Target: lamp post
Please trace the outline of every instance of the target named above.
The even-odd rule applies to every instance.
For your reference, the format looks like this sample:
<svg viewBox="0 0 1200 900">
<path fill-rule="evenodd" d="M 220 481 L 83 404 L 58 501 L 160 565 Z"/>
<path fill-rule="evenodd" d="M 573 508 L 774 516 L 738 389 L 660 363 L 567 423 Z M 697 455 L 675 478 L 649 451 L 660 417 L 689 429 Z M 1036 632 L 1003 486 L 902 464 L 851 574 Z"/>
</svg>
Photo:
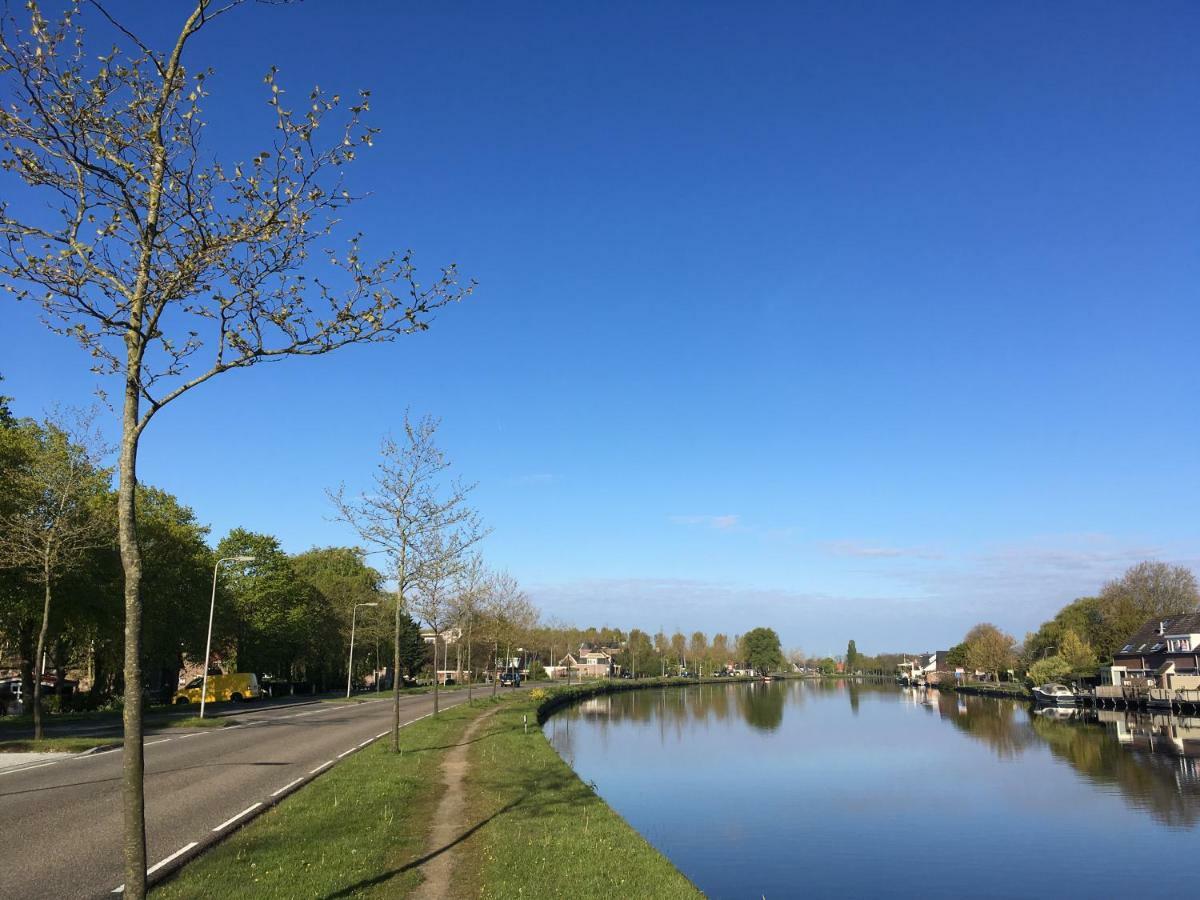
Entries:
<svg viewBox="0 0 1200 900">
<path fill-rule="evenodd" d="M 200 718 L 204 718 L 207 692 L 207 682 L 210 657 L 212 630 L 215 607 L 215 598 L 218 572 L 221 564 L 225 562 L 252 562 L 256 560 L 256 556 L 237 556 L 219 559 L 214 566 L 211 602 L 205 653 L 200 712 Z"/>
<path fill-rule="evenodd" d="M 377 607 L 379 602 L 356 603 L 352 611 L 352 630 L 350 644 L 348 668 L 347 685 L 346 697 L 349 698 L 351 694 L 353 657 L 354 649 L 355 625 L 355 620 L 357 609 L 361 607 Z"/>
</svg>

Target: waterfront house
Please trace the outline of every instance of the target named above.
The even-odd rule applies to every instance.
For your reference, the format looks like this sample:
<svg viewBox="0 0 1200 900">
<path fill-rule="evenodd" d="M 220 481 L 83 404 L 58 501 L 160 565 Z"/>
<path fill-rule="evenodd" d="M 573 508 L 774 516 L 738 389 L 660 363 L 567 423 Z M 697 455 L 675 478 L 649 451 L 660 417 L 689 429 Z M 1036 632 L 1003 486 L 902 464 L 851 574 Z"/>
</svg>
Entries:
<svg viewBox="0 0 1200 900">
<path fill-rule="evenodd" d="M 1124 642 L 1114 655 L 1113 668 L 1124 670 L 1126 676 L 1156 678 L 1157 671 L 1167 663 L 1174 663 L 1173 675 L 1200 675 L 1200 612 L 1159 618 L 1147 622 Z"/>
<path fill-rule="evenodd" d="M 898 666 L 900 679 L 909 684 L 936 684 L 943 680 L 951 681 L 955 680 L 955 667 L 948 662 L 948 651 L 935 651 L 931 653 L 920 654 L 911 659 L 904 659 Z"/>
</svg>

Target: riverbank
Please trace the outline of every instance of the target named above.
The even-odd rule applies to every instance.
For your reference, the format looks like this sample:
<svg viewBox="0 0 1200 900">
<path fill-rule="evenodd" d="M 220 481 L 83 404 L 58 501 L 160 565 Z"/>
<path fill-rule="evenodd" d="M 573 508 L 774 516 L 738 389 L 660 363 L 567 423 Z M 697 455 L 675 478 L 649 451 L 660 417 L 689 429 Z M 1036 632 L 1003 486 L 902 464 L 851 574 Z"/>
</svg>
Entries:
<svg viewBox="0 0 1200 900">
<path fill-rule="evenodd" d="M 350 757 L 188 865 L 154 891 L 157 898 L 285 898 L 305 896 L 452 897 L 555 896 L 564 888 L 639 896 L 694 898 L 701 896 L 685 877 L 583 783 L 555 752 L 538 726 L 555 708 L 598 693 L 699 683 L 694 678 L 602 682 L 477 698 L 401 729 L 401 755 L 390 754 L 384 741 Z M 456 789 L 462 802 L 444 803 Z M 478 732 L 464 737 L 474 724 Z"/>
<path fill-rule="evenodd" d="M 551 746 L 538 726 L 553 710 L 587 696 L 658 686 L 685 686 L 682 678 L 656 684 L 612 682 L 560 689 L 542 699 L 535 695 L 502 708 L 487 721 L 468 753 L 466 823 L 474 823 L 459 846 L 455 875 L 447 897 L 509 898 L 518 896 L 547 897 L 571 895 L 700 899 L 699 890 L 576 775 Z"/>
<path fill-rule="evenodd" d="M 1027 687 L 1021 684 L 1008 682 L 993 683 L 985 682 L 967 682 L 962 684 L 948 683 L 940 683 L 934 686 L 939 690 L 946 690 L 964 694 L 986 696 L 1017 700 L 1033 701 L 1032 691 Z"/>
</svg>

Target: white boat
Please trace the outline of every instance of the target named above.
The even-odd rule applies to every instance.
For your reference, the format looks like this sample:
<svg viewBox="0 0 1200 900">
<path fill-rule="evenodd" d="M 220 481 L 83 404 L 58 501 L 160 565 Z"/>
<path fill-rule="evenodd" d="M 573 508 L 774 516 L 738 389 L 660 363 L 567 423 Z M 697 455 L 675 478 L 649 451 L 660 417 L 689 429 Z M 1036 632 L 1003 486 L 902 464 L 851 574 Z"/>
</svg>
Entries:
<svg viewBox="0 0 1200 900">
<path fill-rule="evenodd" d="M 1033 688 L 1033 693 L 1037 702 L 1039 703 L 1057 706 L 1073 706 L 1076 702 L 1076 695 L 1069 687 L 1060 683 L 1047 683 Z"/>
</svg>

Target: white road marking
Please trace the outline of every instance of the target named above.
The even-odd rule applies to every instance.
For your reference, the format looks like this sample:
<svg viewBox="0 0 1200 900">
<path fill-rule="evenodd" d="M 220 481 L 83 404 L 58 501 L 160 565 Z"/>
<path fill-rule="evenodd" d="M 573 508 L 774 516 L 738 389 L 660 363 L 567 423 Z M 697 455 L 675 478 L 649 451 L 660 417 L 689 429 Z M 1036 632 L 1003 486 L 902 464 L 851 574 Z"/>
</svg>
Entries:
<svg viewBox="0 0 1200 900">
<path fill-rule="evenodd" d="M 6 770 L 7 771 L 0 772 L 0 776 L 8 774 L 23 772 L 55 764 L 61 760 L 51 760 L 51 761 L 25 767 Z"/>
<path fill-rule="evenodd" d="M 323 763 L 316 768 L 311 770 L 309 774 L 315 774 L 334 763 L 334 760 L 330 760 Z"/>
<path fill-rule="evenodd" d="M 212 830 L 213 833 L 219 832 L 229 826 L 249 813 L 262 806 L 262 802 L 257 802 L 219 825 Z"/>
<path fill-rule="evenodd" d="M 147 869 L 147 877 L 161 868 L 197 846 L 197 842 L 191 842 L 178 850 L 174 853 Z M 126 885 L 122 884 L 111 892 L 115 894 L 123 892 Z"/>
<path fill-rule="evenodd" d="M 361 748 L 366 746 L 377 738 L 368 738 L 357 746 Z"/>
<path fill-rule="evenodd" d="M 273 792 L 270 796 L 275 797 L 285 792 L 296 785 L 302 782 L 303 778 L 302 777 L 296 779 L 279 789 Z"/>
<path fill-rule="evenodd" d="M 151 875 L 158 870 L 176 859 L 180 856 L 197 846 L 197 842 L 191 842 L 169 856 L 154 865 L 147 870 L 147 875 Z"/>
<path fill-rule="evenodd" d="M 392 732 L 390 728 L 389 729 L 382 732 L 376 736 L 377 739 L 385 736 Z"/>
<path fill-rule="evenodd" d="M 353 752 L 358 748 L 353 747 L 337 755 L 338 759 L 342 758 L 349 754 Z"/>
<path fill-rule="evenodd" d="M 168 738 L 150 742 L 144 742 L 143 746 L 146 747 L 167 742 L 173 739 L 171 738 Z"/>
</svg>

